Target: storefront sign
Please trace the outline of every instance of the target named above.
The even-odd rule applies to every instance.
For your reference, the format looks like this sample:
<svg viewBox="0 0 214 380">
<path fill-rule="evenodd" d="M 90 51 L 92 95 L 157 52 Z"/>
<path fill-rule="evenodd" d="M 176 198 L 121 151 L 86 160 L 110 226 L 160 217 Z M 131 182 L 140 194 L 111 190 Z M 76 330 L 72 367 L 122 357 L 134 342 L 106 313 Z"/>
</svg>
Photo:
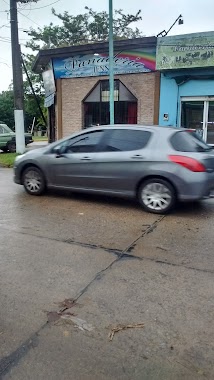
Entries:
<svg viewBox="0 0 214 380">
<path fill-rule="evenodd" d="M 55 83 L 52 66 L 50 63 L 49 66 L 47 70 L 42 73 L 44 86 L 45 90 L 45 99 L 44 106 L 46 107 L 50 107 L 53 103 L 54 105 L 54 97 L 56 89 L 55 88 Z"/>
<path fill-rule="evenodd" d="M 57 58 L 53 60 L 53 64 L 55 79 L 62 78 L 85 77 L 109 75 L 109 58 L 107 54 L 94 54 L 90 55 L 80 55 L 71 57 L 64 59 Z M 155 71 L 155 49 L 148 49 L 143 50 L 125 51 L 115 53 L 114 60 L 114 74 L 122 74 L 135 73 L 148 72 Z"/>
<path fill-rule="evenodd" d="M 206 32 L 204 33 L 200 33 L 190 34 L 168 37 L 162 37 L 158 38 L 157 46 L 157 50 L 156 65 L 157 70 L 173 69 L 192 68 L 209 67 L 214 66 L 214 32 Z"/>
</svg>

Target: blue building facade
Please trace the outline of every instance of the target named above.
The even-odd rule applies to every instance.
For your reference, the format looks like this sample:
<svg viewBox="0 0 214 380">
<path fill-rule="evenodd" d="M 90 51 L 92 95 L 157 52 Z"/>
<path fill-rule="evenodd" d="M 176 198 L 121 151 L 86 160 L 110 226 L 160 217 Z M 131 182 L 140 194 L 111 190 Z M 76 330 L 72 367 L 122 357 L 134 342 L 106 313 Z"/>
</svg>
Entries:
<svg viewBox="0 0 214 380">
<path fill-rule="evenodd" d="M 214 145 L 214 49 L 214 32 L 195 34 L 179 36 L 167 37 L 158 39 L 157 52 L 157 67 L 161 72 L 160 97 L 159 120 L 159 125 L 183 127 L 191 129 L 195 129 L 208 144 Z"/>
</svg>

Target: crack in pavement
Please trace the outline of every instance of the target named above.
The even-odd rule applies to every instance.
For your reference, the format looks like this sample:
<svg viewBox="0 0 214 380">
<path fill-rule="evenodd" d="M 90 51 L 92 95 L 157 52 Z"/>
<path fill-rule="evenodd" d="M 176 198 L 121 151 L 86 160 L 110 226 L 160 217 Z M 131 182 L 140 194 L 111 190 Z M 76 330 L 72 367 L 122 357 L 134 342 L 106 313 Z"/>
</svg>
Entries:
<svg viewBox="0 0 214 380">
<path fill-rule="evenodd" d="M 97 249 L 101 249 L 107 252 L 115 254 L 118 257 L 127 252 L 131 252 L 138 240 L 139 240 L 146 235 L 152 232 L 157 226 L 165 217 L 165 215 L 159 218 L 154 222 L 151 225 L 147 225 L 147 227 L 145 231 L 137 238 L 126 248 L 124 250 L 115 248 L 110 248 L 99 245 L 87 243 L 76 241 L 73 239 L 65 239 L 55 238 L 51 237 L 32 233 L 18 230 L 9 228 L 0 223 L 1 228 L 6 230 L 8 231 L 12 231 L 18 234 L 20 234 L 34 237 L 42 239 L 48 239 L 46 240 L 61 242 L 67 244 L 81 246 L 86 248 Z"/>
<path fill-rule="evenodd" d="M 30 236 L 41 239 L 45 239 L 47 240 L 59 242 L 71 245 L 75 245 L 87 248 L 94 249 L 101 249 L 109 253 L 112 253 L 118 256 L 122 253 L 123 253 L 123 250 L 105 247 L 101 245 L 99 245 L 87 243 L 76 241 L 73 239 L 63 239 L 45 236 L 43 235 L 35 234 L 28 232 L 18 230 L 14 229 L 8 228 L 4 226 L 0 223 L 1 228 L 7 230 L 7 231 L 11 231 L 18 234 Z"/>
<path fill-rule="evenodd" d="M 39 343 L 39 333 L 47 326 L 48 322 L 46 322 L 39 330 L 30 336 L 25 342 L 9 355 L 4 357 L 0 360 L 0 380 L 4 378 L 2 377 L 7 374 L 11 369 L 17 365 L 24 356 L 26 356 L 29 351 L 33 348 L 37 347 Z"/>
<path fill-rule="evenodd" d="M 164 264 L 169 266 L 180 267 L 190 270 L 201 272 L 203 272 L 213 274 L 214 272 L 214 270 L 204 269 L 202 269 L 195 267 L 188 266 L 183 264 L 173 263 L 172 263 L 168 261 L 164 261 L 156 259 L 145 257 L 140 256 L 123 254 L 121 258 L 119 258 L 124 260 L 127 259 L 136 259 L 141 261 L 145 261 L 145 260 L 157 263 L 158 264 Z"/>
<path fill-rule="evenodd" d="M 107 267 L 98 272 L 90 282 L 74 297 L 74 301 L 80 300 L 80 297 L 84 295 L 94 282 L 101 280 L 108 270 L 112 268 L 112 266 L 121 260 L 125 260 L 130 259 L 139 260 L 143 261 L 144 260 L 152 261 L 158 263 L 167 265 L 184 267 L 188 269 L 204 272 L 213 273 L 212 271 L 189 267 L 181 264 L 176 264 L 154 259 L 132 255 L 130 253 L 140 239 L 152 232 L 156 229 L 158 225 L 166 216 L 161 216 L 153 223 L 139 236 L 127 247 L 123 250 L 113 249 L 100 246 L 92 244 L 77 242 L 71 239 L 59 239 L 36 235 L 20 231 L 13 231 L 18 233 L 36 237 L 56 241 L 63 242 L 67 244 L 77 245 L 93 249 L 102 249 L 108 252 L 114 253 L 116 257 Z M 0 380 L 14 367 L 18 365 L 22 358 L 33 348 L 37 347 L 39 344 L 39 333 L 48 326 L 51 324 L 47 321 L 45 324 L 19 347 L 9 355 L 0 359 Z"/>
<path fill-rule="evenodd" d="M 27 235 L 66 243 L 67 244 L 79 245 L 90 248 L 97 249 L 101 248 L 108 251 L 108 252 L 115 253 L 117 257 L 105 268 L 98 272 L 90 282 L 78 293 L 74 299 L 76 301 L 84 294 L 85 294 L 92 284 L 96 281 L 101 280 L 104 275 L 115 263 L 124 258 L 138 259 L 138 258 L 129 254 L 128 253 L 131 247 L 141 238 L 147 234 L 153 231 L 157 226 L 157 224 L 165 217 L 162 217 L 157 220 L 151 225 L 149 225 L 145 232 L 131 243 L 128 247 L 123 250 L 115 250 L 106 248 L 99 246 L 76 242 L 70 239 L 62 240 L 32 234 L 20 231 L 13 231 L 18 233 Z M 45 324 L 19 347 L 9 355 L 0 359 L 0 380 L 14 367 L 18 365 L 22 358 L 33 348 L 38 346 L 39 342 L 39 333 L 49 325 L 48 320 Z M 7 230 L 12 230 L 4 227 L 3 228 Z"/>
</svg>

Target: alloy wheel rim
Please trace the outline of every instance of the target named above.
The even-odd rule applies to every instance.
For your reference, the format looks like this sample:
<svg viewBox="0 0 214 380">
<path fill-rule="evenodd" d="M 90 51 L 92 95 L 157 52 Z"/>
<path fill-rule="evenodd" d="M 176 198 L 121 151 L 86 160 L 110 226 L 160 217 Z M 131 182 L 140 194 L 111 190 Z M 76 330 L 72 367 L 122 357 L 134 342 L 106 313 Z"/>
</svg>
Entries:
<svg viewBox="0 0 214 380">
<path fill-rule="evenodd" d="M 167 209 L 170 204 L 172 200 L 172 196 L 170 191 L 167 186 L 166 186 L 161 183 L 154 183 L 156 182 L 148 184 L 143 188 L 141 195 L 142 200 L 145 205 L 149 208 L 153 210 L 159 211 Z"/>
<path fill-rule="evenodd" d="M 37 192 L 41 189 L 42 181 L 40 176 L 36 171 L 32 170 L 28 172 L 25 177 L 25 185 L 28 191 L 33 192 L 31 193 L 35 193 Z"/>
</svg>

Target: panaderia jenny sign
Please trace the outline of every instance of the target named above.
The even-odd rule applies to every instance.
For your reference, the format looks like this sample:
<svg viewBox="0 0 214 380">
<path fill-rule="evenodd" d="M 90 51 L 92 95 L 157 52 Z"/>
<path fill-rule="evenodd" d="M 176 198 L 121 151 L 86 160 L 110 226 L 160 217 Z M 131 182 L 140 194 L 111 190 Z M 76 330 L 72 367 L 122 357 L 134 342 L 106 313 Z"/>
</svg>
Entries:
<svg viewBox="0 0 214 380">
<path fill-rule="evenodd" d="M 63 59 L 59 58 L 53 59 L 53 66 L 55 79 L 64 78 L 86 77 L 95 76 L 100 76 L 109 75 L 109 58 L 107 54 L 96 54 L 84 55 L 84 54 Z M 156 53 L 155 49 L 148 48 L 143 50 L 123 51 L 115 54 L 114 59 L 114 74 L 122 74 L 133 73 L 150 72 L 155 70 L 155 61 Z"/>
<path fill-rule="evenodd" d="M 180 69 L 187 68 L 197 68 L 210 67 L 214 66 L 214 32 L 205 32 L 203 33 L 197 33 L 166 37 L 162 37 L 158 38 L 157 46 L 156 63 L 156 69 L 159 70 Z"/>
</svg>

